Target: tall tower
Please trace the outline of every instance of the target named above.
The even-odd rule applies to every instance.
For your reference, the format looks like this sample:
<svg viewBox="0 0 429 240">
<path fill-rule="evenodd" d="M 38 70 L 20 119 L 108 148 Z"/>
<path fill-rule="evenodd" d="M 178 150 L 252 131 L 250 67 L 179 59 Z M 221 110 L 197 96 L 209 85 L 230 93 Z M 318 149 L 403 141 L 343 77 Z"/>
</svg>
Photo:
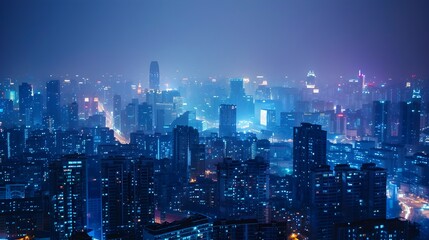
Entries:
<svg viewBox="0 0 429 240">
<path fill-rule="evenodd" d="M 33 125 L 36 126 L 40 127 L 42 125 L 43 121 L 43 98 L 40 92 L 36 92 L 33 97 L 33 117 L 32 115 L 33 121 Z"/>
<path fill-rule="evenodd" d="M 351 167 L 347 164 L 339 164 L 335 166 L 335 176 L 337 184 L 337 188 L 336 189 L 339 194 L 339 209 L 340 211 L 339 220 L 343 222 L 353 222 L 362 219 L 362 195 L 365 189 L 362 189 L 363 179 L 363 175 L 360 170 Z"/>
<path fill-rule="evenodd" d="M 310 235 L 310 239 L 334 239 L 334 224 L 338 214 L 338 195 L 339 195 L 334 173 L 331 171 L 329 166 L 320 166 L 313 169 L 310 174 L 310 192 L 306 193 L 310 196 Z"/>
<path fill-rule="evenodd" d="M 20 118 L 26 126 L 27 126 L 31 125 L 31 121 L 32 113 L 31 115 L 33 99 L 32 92 L 32 85 L 24 82 L 19 87 L 19 112 Z"/>
<path fill-rule="evenodd" d="M 294 192 L 295 196 L 294 198 L 295 206 L 300 207 L 309 207 L 310 199 L 309 193 L 311 189 L 310 182 L 310 174 L 313 169 L 322 165 L 326 165 L 326 150 L 327 132 L 321 129 L 321 125 L 315 125 L 308 123 L 301 123 L 301 127 L 294 127 L 293 146 L 293 162 Z"/>
<path fill-rule="evenodd" d="M 179 182 L 183 184 L 187 182 L 190 176 L 189 169 L 191 162 L 191 150 L 195 145 L 199 144 L 199 135 L 198 130 L 188 126 L 177 126 L 173 131 L 173 168 L 174 172 L 178 174 Z"/>
<path fill-rule="evenodd" d="M 113 100 L 113 128 L 119 130 L 121 130 L 121 109 L 122 111 L 121 102 L 121 96 L 119 95 L 114 95 Z"/>
<path fill-rule="evenodd" d="M 269 184 L 268 165 L 262 158 L 251 159 L 247 161 L 234 160 L 230 158 L 226 158 L 217 165 L 217 174 L 218 178 L 217 185 L 217 192 L 219 204 L 218 209 L 221 218 L 232 219 L 249 218 L 257 218 L 259 223 L 266 223 L 268 220 L 267 204 Z"/>
<path fill-rule="evenodd" d="M 47 111 L 47 116 L 49 119 L 49 121 L 52 121 L 52 125 L 55 129 L 61 126 L 61 116 L 60 95 L 60 81 L 58 80 L 52 80 L 47 82 L 46 87 L 47 105 L 46 103 Z"/>
<path fill-rule="evenodd" d="M 78 112 L 79 114 L 78 107 L 78 103 L 76 102 L 72 102 L 74 103 L 69 104 L 67 108 L 68 112 L 68 128 L 71 129 L 78 129 L 79 125 L 79 119 Z"/>
<path fill-rule="evenodd" d="M 413 101 L 404 102 L 400 102 L 400 109 L 399 136 L 403 144 L 417 145 L 419 144 L 420 130 L 420 121 L 421 105 L 421 101 L 413 99 Z"/>
<path fill-rule="evenodd" d="M 243 79 L 237 78 L 239 79 L 231 79 L 230 82 L 230 94 L 229 96 L 232 104 L 239 105 L 242 101 L 245 96 L 245 91 L 243 83 Z"/>
<path fill-rule="evenodd" d="M 143 104 L 138 105 L 138 130 L 141 130 L 145 132 L 146 133 L 151 133 L 153 130 L 153 116 L 152 105 L 151 105 L 146 102 L 142 103 Z"/>
<path fill-rule="evenodd" d="M 50 194 L 52 210 L 52 231 L 56 237 L 55 239 L 69 239 L 72 233 L 76 231 L 83 231 L 87 225 L 87 170 L 86 159 L 84 156 L 76 155 L 66 155 L 59 160 L 51 163 L 49 175 L 51 186 Z"/>
<path fill-rule="evenodd" d="M 364 205 L 363 208 L 363 216 L 367 219 L 386 219 L 386 194 L 387 174 L 386 169 L 376 167 L 375 163 L 366 163 L 362 165 L 361 169 L 363 176 L 363 189 L 366 189 L 368 191 L 364 191 L 362 197 Z"/>
<path fill-rule="evenodd" d="M 236 105 L 222 104 L 219 108 L 219 136 L 222 137 L 231 137 L 236 131 Z"/>
<path fill-rule="evenodd" d="M 160 78 L 159 65 L 157 61 L 152 61 L 150 65 L 149 83 L 149 89 L 159 90 L 160 86 Z"/>
<path fill-rule="evenodd" d="M 391 134 L 390 133 L 391 129 L 390 112 L 390 101 L 374 101 L 373 104 L 373 136 L 377 137 L 380 142 L 385 142 Z"/>
<path fill-rule="evenodd" d="M 143 224 L 154 223 L 154 197 L 153 160 L 142 157 L 138 158 L 114 157 L 110 157 L 101 161 L 102 190 L 102 199 L 103 233 L 104 237 L 115 234 L 120 236 L 123 235 L 133 239 L 142 239 Z"/>
<path fill-rule="evenodd" d="M 306 83 L 306 87 L 309 88 L 315 88 L 316 75 L 315 75 L 314 71 L 309 71 L 307 74 Z"/>
</svg>

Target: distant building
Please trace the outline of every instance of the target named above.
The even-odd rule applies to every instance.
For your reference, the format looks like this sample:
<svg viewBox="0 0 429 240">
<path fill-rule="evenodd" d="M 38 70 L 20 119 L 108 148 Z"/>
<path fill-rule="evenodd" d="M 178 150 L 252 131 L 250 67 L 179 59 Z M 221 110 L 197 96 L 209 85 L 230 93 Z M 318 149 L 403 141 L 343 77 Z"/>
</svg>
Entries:
<svg viewBox="0 0 429 240">
<path fill-rule="evenodd" d="M 33 121 L 33 125 L 38 128 L 42 128 L 41 127 L 43 123 L 43 115 L 44 111 L 43 106 L 44 106 L 43 102 L 43 98 L 41 93 L 39 92 L 35 93 L 34 92 L 33 101 L 33 109 L 32 113 L 33 115 L 32 117 Z"/>
<path fill-rule="evenodd" d="M 190 180 L 193 181 L 199 177 L 204 177 L 205 175 L 205 161 L 206 163 L 205 145 L 203 144 L 195 144 L 190 147 L 191 160 L 190 163 Z"/>
<path fill-rule="evenodd" d="M 20 119 L 25 126 L 31 126 L 32 124 L 32 116 L 33 96 L 33 92 L 32 85 L 24 82 L 19 87 L 19 111 Z"/>
<path fill-rule="evenodd" d="M 277 123 L 276 116 L 276 111 L 274 110 L 265 109 L 261 109 L 260 114 L 260 124 L 267 129 L 272 130 L 276 127 L 276 121 Z"/>
<path fill-rule="evenodd" d="M 150 64 L 149 83 L 149 89 L 158 90 L 160 89 L 160 76 L 159 65 L 157 61 L 152 61 Z"/>
<path fill-rule="evenodd" d="M 199 148 L 194 146 L 199 144 L 199 134 L 197 130 L 191 127 L 185 126 L 177 126 L 173 131 L 173 168 L 175 172 L 179 178 L 178 181 L 183 184 L 188 182 L 190 178 L 191 149 L 197 150 Z"/>
<path fill-rule="evenodd" d="M 388 139 L 391 135 L 391 118 L 390 116 L 391 112 L 390 105 L 390 101 L 374 101 L 373 104 L 373 121 L 372 125 L 373 131 L 373 136 L 377 138 L 379 142 L 384 142 L 388 140 Z"/>
<path fill-rule="evenodd" d="M 67 106 L 68 127 L 70 129 L 78 129 L 79 125 L 78 107 L 78 103 L 77 102 L 73 102 Z"/>
<path fill-rule="evenodd" d="M 415 100 L 411 101 L 405 102 L 400 102 L 399 117 L 399 135 L 402 144 L 417 145 L 419 144 L 420 132 L 420 125 L 421 103 L 419 100 Z"/>
<path fill-rule="evenodd" d="M 314 72 L 315 71 L 309 71 L 307 75 L 306 81 L 305 84 L 306 82 L 306 87 L 309 88 L 313 88 L 311 89 L 315 88 L 316 82 L 316 76 Z"/>
<path fill-rule="evenodd" d="M 46 92 L 47 102 L 46 104 L 48 121 L 47 126 L 51 128 L 59 128 L 61 125 L 61 111 L 60 98 L 61 100 L 60 91 L 60 81 L 58 80 L 52 80 L 47 82 L 46 87 Z"/>
<path fill-rule="evenodd" d="M 121 104 L 121 96 L 119 95 L 114 95 L 113 100 L 113 128 L 117 130 L 121 130 L 121 113 L 122 109 Z"/>
<path fill-rule="evenodd" d="M 152 133 L 153 129 L 153 113 L 152 106 L 145 102 L 138 105 L 138 114 L 137 118 L 138 130 L 143 131 L 146 133 Z"/>
<path fill-rule="evenodd" d="M 222 104 L 219 108 L 219 136 L 222 137 L 230 137 L 237 131 L 236 127 L 237 117 L 237 109 L 236 105 Z"/>
</svg>

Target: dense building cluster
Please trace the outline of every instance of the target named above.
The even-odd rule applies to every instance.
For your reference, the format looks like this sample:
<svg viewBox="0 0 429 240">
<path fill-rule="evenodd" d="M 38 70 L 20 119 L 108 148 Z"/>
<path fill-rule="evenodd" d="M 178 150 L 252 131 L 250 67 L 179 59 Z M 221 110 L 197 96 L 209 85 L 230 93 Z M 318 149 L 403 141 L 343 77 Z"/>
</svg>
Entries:
<svg viewBox="0 0 429 240">
<path fill-rule="evenodd" d="M 8 79 L 0 83 L 0 238 L 15 239 L 36 237 L 46 239 L 223 239 L 419 239 L 428 234 L 429 220 L 429 139 L 427 127 L 429 123 L 429 87 L 424 81 L 414 78 L 400 84 L 368 81 L 362 73 L 349 80 L 340 79 L 334 86 L 320 84 L 313 70 L 302 81 L 289 81 L 280 86 L 271 86 L 264 77 L 202 80 L 183 77 L 176 89 L 162 90 L 158 62 L 151 62 L 148 88 L 126 80 L 121 76 L 107 76 L 94 80 L 76 76 L 60 80 L 50 80 L 40 85 Z"/>
</svg>

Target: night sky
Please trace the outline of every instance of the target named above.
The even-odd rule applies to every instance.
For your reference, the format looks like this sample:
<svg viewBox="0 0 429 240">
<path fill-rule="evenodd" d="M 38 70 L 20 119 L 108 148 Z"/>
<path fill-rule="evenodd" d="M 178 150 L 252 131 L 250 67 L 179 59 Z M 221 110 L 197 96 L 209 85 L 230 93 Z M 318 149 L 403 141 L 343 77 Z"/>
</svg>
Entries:
<svg viewBox="0 0 429 240">
<path fill-rule="evenodd" d="M 159 60 L 162 79 L 187 76 L 205 77 L 212 76 L 251 76 L 262 75 L 274 80 L 283 79 L 286 75 L 292 78 L 302 78 L 312 68 L 321 79 L 334 79 L 341 75 L 353 77 L 360 68 L 369 76 L 376 76 L 380 79 L 390 78 L 403 79 L 413 74 L 423 78 L 429 78 L 429 1 L 421 0 L 406 1 L 382 0 L 364 0 L 264 1 L 260 0 L 208 1 L 173 0 L 153 1 L 93 1 L 33 1 L 0 0 L 0 75 L 13 77 L 30 75 L 42 78 L 51 74 L 80 74 L 95 76 L 105 73 L 123 74 L 134 79 L 147 79 L 150 60 Z"/>
</svg>

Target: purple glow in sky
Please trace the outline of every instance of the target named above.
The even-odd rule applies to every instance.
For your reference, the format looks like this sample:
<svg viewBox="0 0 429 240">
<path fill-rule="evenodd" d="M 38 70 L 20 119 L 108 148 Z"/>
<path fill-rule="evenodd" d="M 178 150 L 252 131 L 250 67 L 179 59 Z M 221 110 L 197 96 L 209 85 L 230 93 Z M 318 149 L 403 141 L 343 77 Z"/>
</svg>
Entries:
<svg viewBox="0 0 429 240">
<path fill-rule="evenodd" d="M 107 72 L 125 74 L 133 78 L 147 78 L 150 60 L 158 60 L 162 70 L 161 77 L 200 76 L 251 76 L 262 75 L 275 79 L 281 79 L 286 75 L 292 78 L 304 78 L 309 69 L 314 70 L 319 77 L 328 79 L 355 74 L 361 68 L 367 76 L 400 79 L 415 74 L 424 78 L 429 77 L 429 2 L 422 0 L 411 1 L 371 0 L 347 1 L 342 0 L 304 1 L 275 0 L 261 1 L 250 0 L 212 1 L 183 0 L 179 1 L 121 1 L 117 0 L 91 1 L 61 1 L 1 0 L 0 5 L 0 71 L 1 77 L 26 75 L 45 76 L 52 74 L 76 74 L 99 75 Z"/>
</svg>

